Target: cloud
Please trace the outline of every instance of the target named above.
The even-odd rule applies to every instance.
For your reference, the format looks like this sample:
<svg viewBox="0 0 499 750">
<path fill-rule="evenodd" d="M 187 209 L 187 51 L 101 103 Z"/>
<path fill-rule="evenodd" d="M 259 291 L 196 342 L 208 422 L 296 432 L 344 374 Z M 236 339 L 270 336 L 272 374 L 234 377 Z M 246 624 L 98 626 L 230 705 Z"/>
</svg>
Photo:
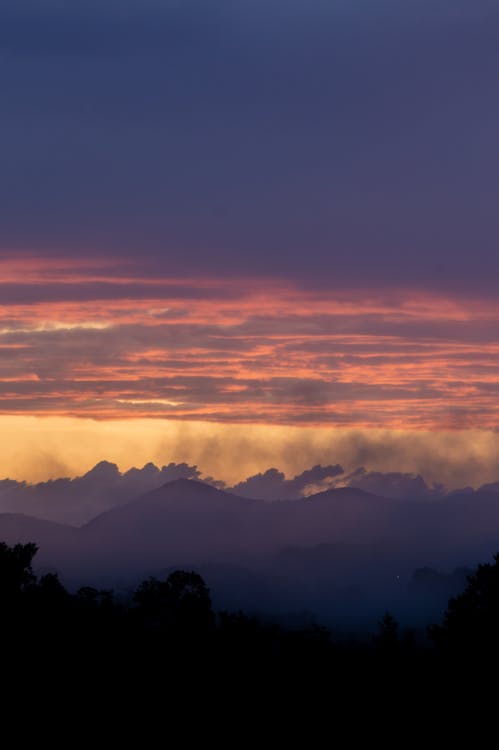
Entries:
<svg viewBox="0 0 499 750">
<path fill-rule="evenodd" d="M 122 505 L 141 495 L 177 479 L 201 479 L 201 473 L 196 466 L 171 462 L 160 469 L 151 462 L 147 463 L 140 469 L 133 467 L 122 474 L 115 463 L 103 459 L 81 476 L 73 478 L 63 477 L 32 484 L 6 479 L 0 481 L 0 512 L 9 512 L 22 513 L 36 517 L 74 525 L 80 525 L 110 508 Z M 208 476 L 203 482 L 223 487 L 223 482 L 217 482 Z"/>
<path fill-rule="evenodd" d="M 115 462 L 102 460 L 81 476 L 73 478 L 59 478 L 34 484 L 7 479 L 0 480 L 0 512 L 18 512 L 55 521 L 80 525 L 98 514 L 118 505 L 122 505 L 137 497 L 178 479 L 197 480 L 221 489 L 227 486 L 223 480 L 204 475 L 196 465 L 171 462 L 159 468 L 152 462 L 148 462 L 141 468 L 133 467 L 122 473 Z M 369 471 L 361 467 L 346 476 L 340 464 L 322 466 L 318 464 L 287 480 L 283 471 L 272 468 L 249 477 L 227 489 L 238 496 L 272 501 L 285 500 L 299 500 L 328 489 L 340 487 L 356 487 L 384 497 L 424 500 L 443 496 L 445 490 L 443 486 L 431 490 L 420 475 Z M 487 485 L 482 488 L 486 490 L 494 489 L 494 485 Z"/>
<path fill-rule="evenodd" d="M 332 295 L 286 283 L 277 284 L 269 277 L 255 282 L 238 278 L 231 280 L 162 278 L 157 274 L 131 282 L 132 270 L 123 268 L 119 279 L 110 281 L 107 263 L 83 265 L 80 261 L 61 270 L 58 259 L 25 258 L 0 260 L 0 267 L 16 290 L 11 300 L 7 293 L 0 315 L 0 409 L 5 413 L 89 416 L 97 418 L 164 417 L 234 422 L 262 422 L 280 424 L 407 428 L 446 428 L 495 427 L 499 422 L 495 376 L 499 360 L 496 336 L 499 314 L 496 301 L 425 293 L 351 289 Z M 24 274 L 32 280 L 15 303 L 17 284 Z M 93 295 L 91 318 L 81 304 L 82 293 Z M 80 297 L 71 300 L 73 288 L 79 289 Z M 100 282 L 88 281 L 97 274 Z"/>
<path fill-rule="evenodd" d="M 318 464 L 287 479 L 284 472 L 274 468 L 254 474 L 228 488 L 226 481 L 209 476 L 192 463 L 171 461 L 160 468 L 150 461 L 141 468 L 133 467 L 121 473 L 116 463 L 102 460 L 81 476 L 56 478 L 36 483 L 6 479 L 0 480 L 0 512 L 22 513 L 59 522 L 79 525 L 116 506 L 123 505 L 166 484 L 179 479 L 196 480 L 220 489 L 225 489 L 237 496 L 268 501 L 299 501 L 331 489 L 356 488 L 380 497 L 399 500 L 425 502 L 455 497 L 456 492 L 469 494 L 475 491 L 470 487 L 447 487 L 440 482 L 427 483 L 421 474 L 414 472 L 368 470 L 362 466 L 347 474 L 339 464 L 322 465 Z M 484 484 L 477 491 L 496 492 L 499 486 L 497 481 Z M 50 465 L 55 476 L 60 464 L 55 456 Z M 223 458 L 227 463 L 230 459 L 230 447 L 226 444 Z M 349 456 L 349 462 L 356 460 L 356 454 Z M 442 474 L 449 468 L 441 464 Z"/>
<path fill-rule="evenodd" d="M 341 486 L 358 488 L 371 493 L 385 497 L 401 499 L 434 499 L 442 496 L 445 492 L 445 486 L 438 484 L 430 488 L 420 474 L 395 472 L 367 471 L 363 466 L 329 486 L 341 487 Z"/>
<path fill-rule="evenodd" d="M 323 482 L 332 482 L 333 478 L 343 473 L 342 466 L 338 465 L 323 466 L 317 465 L 288 480 L 282 472 L 274 468 L 269 469 L 263 473 L 259 473 L 235 485 L 232 490 L 235 494 L 245 497 L 267 500 L 294 500 L 307 495 L 307 491 L 310 486 Z"/>
<path fill-rule="evenodd" d="M 329 466 L 339 464 L 344 467 L 346 477 L 362 465 L 369 472 L 421 475 L 429 486 L 439 482 L 452 489 L 471 485 L 475 487 L 498 480 L 499 438 L 497 431 L 481 429 L 455 430 L 390 430 L 277 425 L 246 423 L 241 425 L 207 421 L 129 418 L 96 420 L 79 417 L 37 417 L 0 415 L 0 433 L 9 437 L 3 443 L 0 458 L 0 476 L 18 480 L 39 481 L 62 476 L 79 477 L 103 458 L 118 465 L 122 471 L 152 462 L 159 467 L 173 463 L 199 467 L 203 477 L 210 475 L 233 486 L 274 466 L 291 479 L 314 465 Z"/>
</svg>

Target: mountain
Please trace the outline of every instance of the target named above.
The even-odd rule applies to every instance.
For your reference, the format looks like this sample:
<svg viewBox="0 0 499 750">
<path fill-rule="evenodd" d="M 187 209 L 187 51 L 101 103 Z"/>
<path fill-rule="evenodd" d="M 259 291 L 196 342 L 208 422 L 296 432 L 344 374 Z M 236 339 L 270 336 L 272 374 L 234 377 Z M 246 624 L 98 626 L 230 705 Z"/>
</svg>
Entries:
<svg viewBox="0 0 499 750">
<path fill-rule="evenodd" d="M 170 566 L 199 567 L 205 565 L 240 566 L 268 574 L 275 554 L 282 548 L 293 545 L 304 546 L 337 541 L 350 537 L 349 544 L 371 536 L 376 527 L 386 525 L 387 510 L 395 501 L 378 498 L 362 491 L 347 489 L 332 490 L 302 501 L 267 502 L 240 497 L 195 480 L 178 479 L 100 514 L 80 528 L 70 527 L 17 514 L 0 514 L 0 537 L 11 543 L 18 541 L 36 541 L 41 551 L 36 562 L 48 564 L 76 582 L 125 583 Z M 107 473 L 113 484 L 113 471 Z"/>
<path fill-rule="evenodd" d="M 106 461 L 102 461 L 83 475 L 74 479 L 62 478 L 31 485 L 26 483 L 7 479 L 0 480 L 0 512 L 24 513 L 36 517 L 72 525 L 80 525 L 109 509 L 126 503 L 146 492 L 178 478 L 197 478 L 200 473 L 195 466 L 190 466 L 184 463 L 164 466 L 160 469 L 150 462 L 141 469 L 133 468 L 122 474 L 116 464 Z"/>
<path fill-rule="evenodd" d="M 37 568 L 59 571 L 65 584 L 75 586 L 86 584 L 129 589 L 148 575 L 158 575 L 177 567 L 204 571 L 218 606 L 233 606 L 277 612 L 312 611 L 337 622 L 365 616 L 374 617 L 385 609 L 424 614 L 424 596 L 434 610 L 445 605 L 446 586 L 409 587 L 415 570 L 430 567 L 437 574 L 488 559 L 499 550 L 499 493 L 490 491 L 456 493 L 430 503 L 382 497 L 351 487 L 331 489 L 303 499 L 271 502 L 244 498 L 192 479 L 176 479 L 110 509 L 78 528 L 15 514 L 0 514 L 0 538 L 9 543 L 35 541 L 41 549 L 36 559 Z M 113 471 L 105 467 L 102 472 L 114 487 Z"/>
<path fill-rule="evenodd" d="M 268 502 L 240 497 L 197 481 L 180 479 L 145 494 L 131 502 L 101 514 L 82 527 L 82 534 L 101 545 L 117 545 L 129 554 L 139 548 L 151 555 L 159 554 L 170 557 L 180 555 L 203 561 L 207 555 L 229 557 L 253 556 L 272 552 L 284 545 L 296 543 L 316 544 L 328 539 L 337 539 L 346 535 L 351 539 L 373 534 L 376 528 L 386 529 L 388 515 L 397 505 L 397 501 L 377 497 L 366 492 L 349 488 L 331 490 L 301 501 Z"/>
<path fill-rule="evenodd" d="M 256 539 L 252 520 L 258 516 L 257 507 L 265 504 L 261 501 L 243 499 L 194 480 L 179 479 L 147 493 L 127 504 L 113 509 L 95 518 L 80 529 L 81 536 L 91 553 L 94 565 L 123 570 L 155 569 L 159 566 L 188 564 L 194 566 L 208 561 L 225 562 L 243 558 L 248 546 L 254 547 Z"/>
<path fill-rule="evenodd" d="M 33 484 L 9 479 L 0 479 L 0 512 L 23 513 L 45 519 L 73 525 L 81 525 L 107 510 L 127 503 L 137 497 L 178 479 L 200 480 L 201 472 L 196 466 L 185 463 L 170 463 L 160 468 L 149 462 L 140 469 L 134 467 L 122 474 L 116 464 L 106 461 L 101 461 L 83 475 L 73 479 L 61 478 Z M 361 467 L 346 476 L 340 464 L 330 465 L 316 465 L 291 478 L 286 478 L 283 472 L 273 468 L 250 477 L 230 488 L 222 482 L 211 477 L 202 478 L 203 483 L 222 489 L 239 497 L 269 501 L 300 500 L 325 490 L 337 487 L 364 490 L 372 494 L 388 498 L 414 500 L 436 500 L 448 494 L 442 485 L 429 487 L 421 476 L 394 472 L 390 473 L 373 472 Z M 495 485 L 489 485 L 487 489 L 492 490 Z"/>
<path fill-rule="evenodd" d="M 36 559 L 37 566 L 57 570 L 68 583 L 76 585 L 87 583 L 125 586 L 131 582 L 169 566 L 199 566 L 203 564 L 237 564 L 256 555 L 260 544 L 261 517 L 267 503 L 239 497 L 194 480 L 178 479 L 100 514 L 82 527 L 72 527 L 20 514 L 0 513 L 0 538 L 9 543 L 33 541 L 38 544 L 40 551 Z"/>
<path fill-rule="evenodd" d="M 268 502 L 243 498 L 195 480 L 178 479 L 100 514 L 79 529 L 72 528 L 70 550 L 64 546 L 69 535 L 66 527 L 16 514 L 4 514 L 2 518 L 23 519 L 4 527 L 7 541 L 29 538 L 72 559 L 76 568 L 79 557 L 81 569 L 92 575 L 126 575 L 174 565 L 199 565 L 208 563 L 265 566 L 282 549 L 312 547 L 324 544 L 355 548 L 359 559 L 365 560 L 365 550 L 376 550 L 377 559 L 405 560 L 404 570 L 413 565 L 452 565 L 469 564 L 475 557 L 499 547 L 499 494 L 490 492 L 457 494 L 432 503 L 383 498 L 355 488 L 331 489 L 298 501 Z M 113 485 L 113 471 L 105 471 Z"/>
</svg>

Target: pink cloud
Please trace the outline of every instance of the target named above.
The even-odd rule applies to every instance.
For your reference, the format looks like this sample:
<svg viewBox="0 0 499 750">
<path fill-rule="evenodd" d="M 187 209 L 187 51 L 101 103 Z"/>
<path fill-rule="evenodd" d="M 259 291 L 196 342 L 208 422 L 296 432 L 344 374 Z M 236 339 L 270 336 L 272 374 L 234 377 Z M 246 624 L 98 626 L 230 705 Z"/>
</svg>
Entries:
<svg viewBox="0 0 499 750">
<path fill-rule="evenodd" d="M 64 268 L 59 260 L 27 258 L 0 260 L 0 413 L 90 416 L 98 418 L 145 417 L 196 418 L 233 422 L 255 421 L 288 424 L 325 424 L 370 427 L 422 428 L 499 427 L 499 409 L 496 404 L 497 388 L 499 303 L 426 294 L 362 289 L 322 291 L 275 283 L 268 279 L 197 279 L 134 276 L 131 265 L 112 271 L 109 262 L 73 263 Z"/>
</svg>

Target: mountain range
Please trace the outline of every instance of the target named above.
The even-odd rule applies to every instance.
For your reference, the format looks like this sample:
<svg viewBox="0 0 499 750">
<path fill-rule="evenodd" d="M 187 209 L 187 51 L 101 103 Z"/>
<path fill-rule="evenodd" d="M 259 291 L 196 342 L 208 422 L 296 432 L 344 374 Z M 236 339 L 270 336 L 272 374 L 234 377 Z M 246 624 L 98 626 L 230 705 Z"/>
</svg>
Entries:
<svg viewBox="0 0 499 750">
<path fill-rule="evenodd" d="M 404 500 L 437 500 L 455 493 L 441 484 L 428 485 L 421 475 L 408 473 L 369 471 L 362 466 L 347 474 L 339 464 L 316 465 L 289 479 L 279 469 L 271 468 L 230 486 L 224 482 L 202 474 L 197 466 L 184 463 L 171 463 L 160 468 L 151 463 L 122 473 L 114 463 L 103 460 L 83 475 L 72 479 L 67 477 L 33 484 L 9 479 L 0 480 L 0 512 L 24 513 L 39 518 L 79 526 L 105 511 L 128 502 L 141 495 L 178 479 L 196 480 L 242 497 L 271 501 L 298 500 L 327 490 L 350 487 L 388 498 Z M 499 483 L 482 486 L 479 491 L 499 491 Z M 456 492 L 474 492 L 473 488 L 467 487 Z"/>
<path fill-rule="evenodd" d="M 269 501 L 242 497 L 193 479 L 176 479 L 111 507 L 78 527 L 16 513 L 0 513 L 0 539 L 8 543 L 33 541 L 40 547 L 36 560 L 39 571 L 56 571 L 70 588 L 85 584 L 113 587 L 124 594 L 147 575 L 163 575 L 175 568 L 195 569 L 205 576 L 218 606 L 286 616 L 305 612 L 334 624 L 359 623 L 374 618 L 389 608 L 412 623 L 422 623 L 441 612 L 450 594 L 457 593 L 463 581 L 463 568 L 470 568 L 499 550 L 499 491 L 486 490 L 448 494 L 433 501 L 382 497 L 353 487 L 334 488 L 297 500 Z"/>
</svg>

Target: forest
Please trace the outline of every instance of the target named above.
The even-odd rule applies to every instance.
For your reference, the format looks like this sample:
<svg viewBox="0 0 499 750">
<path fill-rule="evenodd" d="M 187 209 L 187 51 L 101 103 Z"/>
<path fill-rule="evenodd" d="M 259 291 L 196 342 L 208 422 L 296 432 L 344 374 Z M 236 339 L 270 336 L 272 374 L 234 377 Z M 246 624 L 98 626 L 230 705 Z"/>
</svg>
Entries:
<svg viewBox="0 0 499 750">
<path fill-rule="evenodd" d="M 499 554 L 492 563 L 479 564 L 462 593 L 450 600 L 442 622 L 429 627 L 423 639 L 409 630 L 401 631 L 395 618 L 388 612 L 380 615 L 377 632 L 362 640 L 335 637 L 334 633 L 319 624 L 297 629 L 267 622 L 241 612 L 214 611 L 206 582 L 196 571 L 176 570 L 163 579 L 152 578 L 142 581 L 128 601 L 110 591 L 86 586 L 71 594 L 53 572 L 38 577 L 32 570 L 37 547 L 34 543 L 12 545 L 0 544 L 1 639 L 10 646 L 4 653 L 4 667 L 62 674 L 69 684 L 91 678 L 102 686 L 125 682 L 150 684 L 159 679 L 165 689 L 186 678 L 199 685 L 221 677 L 227 685 L 256 678 L 277 685 L 304 685 L 303 679 L 326 685 L 332 691 L 352 689 L 360 680 L 364 687 L 395 681 L 399 684 L 413 684 L 417 681 L 447 678 L 457 671 L 488 663 L 492 669 L 499 660 Z"/>
</svg>

